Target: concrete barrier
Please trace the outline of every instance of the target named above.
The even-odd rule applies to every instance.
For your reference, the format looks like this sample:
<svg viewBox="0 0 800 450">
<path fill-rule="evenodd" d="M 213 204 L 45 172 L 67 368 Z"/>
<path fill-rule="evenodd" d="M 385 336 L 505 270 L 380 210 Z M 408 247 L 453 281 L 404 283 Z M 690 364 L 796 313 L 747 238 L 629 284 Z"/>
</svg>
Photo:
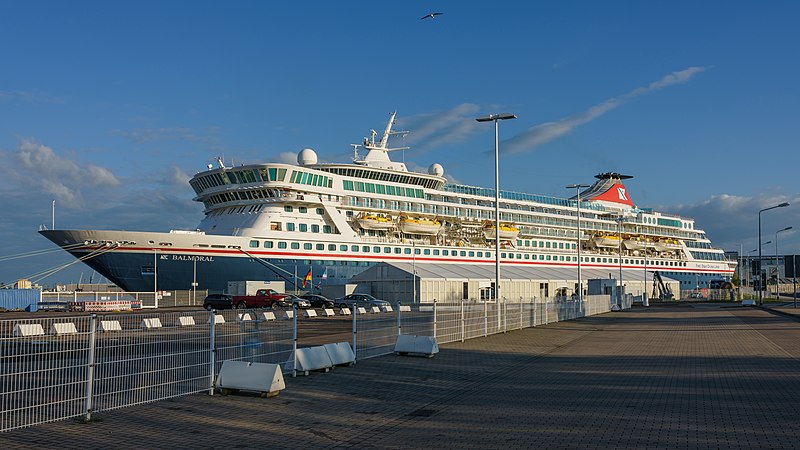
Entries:
<svg viewBox="0 0 800 450">
<path fill-rule="evenodd" d="M 263 312 L 262 315 L 262 320 L 267 321 L 272 321 L 276 320 L 275 314 L 273 312 L 269 311 L 267 312 Z"/>
<path fill-rule="evenodd" d="M 438 343 L 435 337 L 429 336 L 405 335 L 401 335 L 397 337 L 394 353 L 402 355 L 412 354 L 421 355 L 428 357 L 431 357 L 439 352 Z"/>
<path fill-rule="evenodd" d="M 45 335 L 44 330 L 41 324 L 16 324 L 13 330 L 13 337 L 21 337 L 36 336 Z"/>
<path fill-rule="evenodd" d="M 251 315 L 248 313 L 238 313 L 237 316 L 237 321 L 242 322 L 247 321 L 251 321 L 252 319 Z"/>
<path fill-rule="evenodd" d="M 309 318 L 313 318 L 317 317 L 317 314 L 315 310 L 313 309 L 308 309 L 304 311 L 304 317 Z"/>
<path fill-rule="evenodd" d="M 323 346 L 326 351 L 327 352 L 333 366 L 344 365 L 352 365 L 355 361 L 355 356 L 349 343 L 347 342 L 340 342 L 338 343 L 334 343 L 324 344 Z"/>
<path fill-rule="evenodd" d="M 142 320 L 141 324 L 141 328 L 146 329 L 150 329 L 161 328 L 162 326 L 160 319 L 161 318 L 146 318 Z"/>
<path fill-rule="evenodd" d="M 393 308 L 389 305 L 385 305 L 387 306 L 383 306 L 380 308 L 382 312 L 393 312 Z"/>
<path fill-rule="evenodd" d="M 335 312 L 333 309 L 327 308 L 326 309 L 322 309 L 322 316 L 329 317 L 335 316 Z"/>
<path fill-rule="evenodd" d="M 220 314 L 215 314 L 214 317 L 214 323 L 215 325 L 224 324 L 225 322 L 224 316 Z M 209 317 L 209 319 L 207 323 L 211 323 L 211 317 Z"/>
<path fill-rule="evenodd" d="M 411 312 L 411 307 L 408 305 L 402 305 L 399 307 L 399 311 L 402 312 Z"/>
<path fill-rule="evenodd" d="M 272 397 L 278 395 L 281 390 L 285 389 L 285 382 L 280 367 L 276 364 L 258 363 L 242 361 L 225 360 L 217 377 L 216 386 L 223 395 L 241 390 L 245 390 L 261 392 L 262 397 Z"/>
<path fill-rule="evenodd" d="M 340 311 L 340 315 L 351 315 L 351 310 L 348 308 L 341 308 Z"/>
<path fill-rule="evenodd" d="M 381 308 L 377 306 L 374 306 L 370 308 L 370 313 L 374 314 L 379 313 L 381 312 Z"/>
<path fill-rule="evenodd" d="M 196 325 L 193 317 L 189 316 L 182 316 L 177 319 L 175 325 L 179 327 L 190 326 Z"/>
<path fill-rule="evenodd" d="M 366 309 L 362 307 L 358 307 L 357 310 L 358 314 L 366 314 Z"/>
<path fill-rule="evenodd" d="M 116 331 L 123 331 L 119 321 L 115 320 L 101 320 L 99 327 L 98 326 L 99 331 L 107 332 Z"/>
<path fill-rule="evenodd" d="M 69 335 L 78 333 L 77 329 L 74 323 L 70 322 L 65 322 L 61 323 L 52 323 L 50 330 L 50 334 L 57 335 Z"/>
<path fill-rule="evenodd" d="M 286 310 L 288 311 L 284 311 L 283 315 L 281 318 L 284 320 L 290 320 L 294 318 L 294 311 L 292 310 Z"/>
<path fill-rule="evenodd" d="M 329 371 L 333 364 L 329 355 L 323 346 L 299 348 L 295 351 L 296 364 L 296 373 L 304 375 L 308 375 L 311 370 L 318 370 Z M 291 371 L 293 362 L 291 360 L 286 363 L 288 371 Z"/>
</svg>

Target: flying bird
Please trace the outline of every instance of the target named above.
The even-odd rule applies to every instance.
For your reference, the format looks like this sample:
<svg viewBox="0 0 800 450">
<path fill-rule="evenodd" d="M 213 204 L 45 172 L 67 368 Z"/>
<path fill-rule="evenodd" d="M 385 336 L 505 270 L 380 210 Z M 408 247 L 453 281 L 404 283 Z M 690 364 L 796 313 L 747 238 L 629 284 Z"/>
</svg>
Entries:
<svg viewBox="0 0 800 450">
<path fill-rule="evenodd" d="M 423 20 L 427 18 L 432 18 L 432 19 L 439 15 L 441 15 L 444 13 L 440 12 L 432 12 L 422 17 L 421 20 Z"/>
</svg>

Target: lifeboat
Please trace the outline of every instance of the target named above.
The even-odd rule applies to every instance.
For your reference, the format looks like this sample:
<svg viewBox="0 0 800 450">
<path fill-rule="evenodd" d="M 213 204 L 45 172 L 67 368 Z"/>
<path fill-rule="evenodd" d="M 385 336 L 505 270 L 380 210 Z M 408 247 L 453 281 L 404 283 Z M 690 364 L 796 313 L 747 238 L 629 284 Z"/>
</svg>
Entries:
<svg viewBox="0 0 800 450">
<path fill-rule="evenodd" d="M 368 214 L 364 214 L 357 219 L 357 223 L 362 229 L 371 230 L 388 230 L 394 228 L 395 225 L 391 218 L 385 215 Z"/>
<path fill-rule="evenodd" d="M 652 245 L 655 250 L 661 252 L 668 252 L 676 250 L 680 248 L 680 244 L 677 240 L 669 238 L 661 239 L 653 242 Z"/>
<path fill-rule="evenodd" d="M 516 239 L 519 234 L 519 229 L 512 224 L 506 223 L 501 223 L 499 227 L 499 236 L 501 240 L 512 240 Z M 496 231 L 496 227 L 494 223 L 488 223 L 483 226 L 483 232 L 486 239 L 495 239 Z"/>
<path fill-rule="evenodd" d="M 644 250 L 647 245 L 646 239 L 640 236 L 632 236 L 623 240 L 623 244 L 626 249 L 631 250 Z"/>
<path fill-rule="evenodd" d="M 419 217 L 401 217 L 399 221 L 399 227 L 402 232 L 407 234 L 436 235 L 440 230 L 442 225 L 439 220 Z"/>
<path fill-rule="evenodd" d="M 619 236 L 615 235 L 610 235 L 602 234 L 594 237 L 593 240 L 597 247 L 606 248 L 618 248 L 620 244 L 620 240 Z"/>
</svg>

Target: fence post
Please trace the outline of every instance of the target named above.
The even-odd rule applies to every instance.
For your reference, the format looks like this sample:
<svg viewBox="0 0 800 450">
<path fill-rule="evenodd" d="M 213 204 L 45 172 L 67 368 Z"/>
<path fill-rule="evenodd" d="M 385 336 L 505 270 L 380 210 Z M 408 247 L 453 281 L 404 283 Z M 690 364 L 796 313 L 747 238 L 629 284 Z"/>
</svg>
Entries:
<svg viewBox="0 0 800 450">
<path fill-rule="evenodd" d="M 488 337 L 488 302 L 484 301 L 483 305 L 484 315 L 484 337 Z"/>
<path fill-rule="evenodd" d="M 297 369 L 297 361 L 296 357 L 298 337 L 297 328 L 297 304 L 293 302 L 292 304 L 293 318 L 293 352 L 292 357 L 293 365 L 292 378 L 296 377 Z"/>
<path fill-rule="evenodd" d="M 89 346 L 87 360 L 87 376 L 85 406 L 85 421 L 90 422 L 93 410 L 93 393 L 94 373 L 95 361 L 96 339 L 96 324 L 97 314 L 90 314 L 90 325 Z"/>
<path fill-rule="evenodd" d="M 210 328 L 209 333 L 209 395 L 214 396 L 215 376 L 215 355 L 216 351 L 215 344 L 215 325 L 216 309 L 212 309 L 210 312 L 209 323 Z"/>
<path fill-rule="evenodd" d="M 461 305 L 461 342 L 464 342 L 465 338 L 465 308 L 463 299 L 462 298 Z"/>
<path fill-rule="evenodd" d="M 437 316 L 436 303 L 436 299 L 433 299 L 433 337 L 437 339 Z"/>
<path fill-rule="evenodd" d="M 358 359 L 357 356 L 357 307 L 355 301 L 351 307 L 352 311 L 352 345 L 354 357 L 354 365 Z"/>
<path fill-rule="evenodd" d="M 523 299 L 520 295 L 519 308 L 519 330 L 523 330 Z"/>
<path fill-rule="evenodd" d="M 507 318 L 508 312 L 507 303 L 505 298 L 503 298 L 503 323 L 502 321 L 503 327 L 503 333 L 506 333 L 508 328 L 508 322 Z"/>
<path fill-rule="evenodd" d="M 401 311 L 401 303 L 399 300 L 397 303 L 397 334 L 398 336 L 402 335 Z"/>
</svg>

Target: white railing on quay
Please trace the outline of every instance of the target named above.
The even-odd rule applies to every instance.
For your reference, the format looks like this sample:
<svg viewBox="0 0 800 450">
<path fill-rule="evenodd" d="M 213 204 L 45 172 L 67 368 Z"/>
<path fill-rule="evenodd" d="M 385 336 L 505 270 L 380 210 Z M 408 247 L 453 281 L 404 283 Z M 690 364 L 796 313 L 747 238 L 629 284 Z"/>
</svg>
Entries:
<svg viewBox="0 0 800 450">
<path fill-rule="evenodd" d="M 274 320 L 272 311 L 246 310 L 120 313 L 46 317 L 0 320 L 0 432 L 73 417 L 92 418 L 93 413 L 200 392 L 213 393 L 216 377 L 224 361 L 231 360 L 279 364 L 284 372 L 295 374 L 298 339 L 306 329 L 318 341 L 328 335 L 333 343 L 342 341 L 342 330 L 352 328 L 352 349 L 358 360 L 392 353 L 398 335 L 434 336 L 440 344 L 455 342 L 607 312 L 615 302 L 608 296 L 587 296 L 581 304 L 571 299 L 486 302 L 435 302 L 429 305 L 397 305 L 395 310 L 386 309 L 381 312 L 361 312 L 356 308 L 350 317 L 310 318 L 295 314 L 293 320 Z"/>
</svg>

